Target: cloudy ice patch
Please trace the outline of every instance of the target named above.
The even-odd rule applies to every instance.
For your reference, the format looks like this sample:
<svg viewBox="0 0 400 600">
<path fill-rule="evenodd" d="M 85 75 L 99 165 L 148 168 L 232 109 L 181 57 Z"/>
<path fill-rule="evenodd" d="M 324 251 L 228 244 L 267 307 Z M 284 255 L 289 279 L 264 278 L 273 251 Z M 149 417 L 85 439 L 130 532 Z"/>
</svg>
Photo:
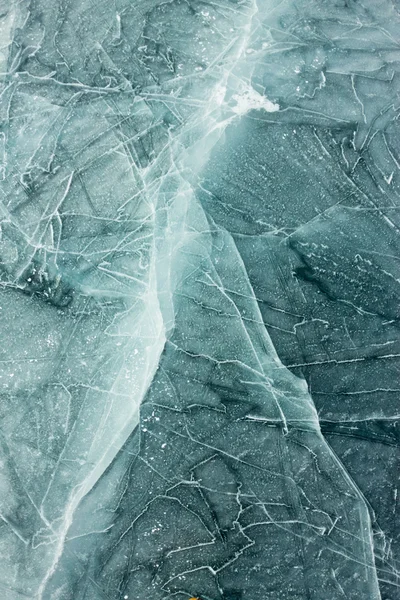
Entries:
<svg viewBox="0 0 400 600">
<path fill-rule="evenodd" d="M 244 114 L 253 109 L 259 110 L 262 109 L 268 112 L 274 112 L 279 111 L 279 105 L 270 101 L 264 96 L 259 93 L 252 87 L 247 87 L 239 93 L 232 96 L 233 100 L 235 100 L 236 104 L 232 109 L 232 111 L 240 115 Z"/>
</svg>

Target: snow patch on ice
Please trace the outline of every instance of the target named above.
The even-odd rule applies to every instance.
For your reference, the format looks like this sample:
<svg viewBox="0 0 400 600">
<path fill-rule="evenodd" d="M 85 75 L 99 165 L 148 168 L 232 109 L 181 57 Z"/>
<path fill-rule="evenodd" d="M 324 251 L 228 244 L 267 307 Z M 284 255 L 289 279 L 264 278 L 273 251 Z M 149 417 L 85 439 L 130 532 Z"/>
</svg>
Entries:
<svg viewBox="0 0 400 600">
<path fill-rule="evenodd" d="M 279 111 L 279 105 L 270 101 L 259 93 L 253 87 L 248 87 L 238 94 L 233 95 L 233 99 L 236 101 L 236 105 L 231 109 L 236 113 L 240 115 L 244 114 L 253 109 L 262 109 L 268 112 L 274 112 Z"/>
</svg>

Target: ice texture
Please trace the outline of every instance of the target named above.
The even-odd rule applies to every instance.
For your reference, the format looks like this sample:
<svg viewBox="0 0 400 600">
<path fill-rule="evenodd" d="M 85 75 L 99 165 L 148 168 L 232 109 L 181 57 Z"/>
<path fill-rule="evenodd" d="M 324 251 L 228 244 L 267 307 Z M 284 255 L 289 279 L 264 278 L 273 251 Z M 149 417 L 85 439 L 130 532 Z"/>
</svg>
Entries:
<svg viewBox="0 0 400 600">
<path fill-rule="evenodd" d="M 400 288 L 400 4 L 395 0 L 45 0 L 0 0 L 0 396 L 0 600 L 329 600 L 399 600 Z"/>
</svg>

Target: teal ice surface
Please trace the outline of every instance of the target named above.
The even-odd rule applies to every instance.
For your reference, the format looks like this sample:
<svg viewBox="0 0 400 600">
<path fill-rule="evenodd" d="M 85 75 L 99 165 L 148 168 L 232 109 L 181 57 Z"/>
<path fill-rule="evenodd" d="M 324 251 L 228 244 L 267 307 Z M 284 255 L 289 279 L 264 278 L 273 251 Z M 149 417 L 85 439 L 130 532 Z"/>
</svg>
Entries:
<svg viewBox="0 0 400 600">
<path fill-rule="evenodd" d="M 0 15 L 0 159 L 0 599 L 5 600 L 190 600 L 399 600 L 400 531 L 398 514 L 400 379 L 399 116 L 400 6 L 396 0 L 221 0 L 217 2 L 140 0 L 2 0 Z"/>
</svg>

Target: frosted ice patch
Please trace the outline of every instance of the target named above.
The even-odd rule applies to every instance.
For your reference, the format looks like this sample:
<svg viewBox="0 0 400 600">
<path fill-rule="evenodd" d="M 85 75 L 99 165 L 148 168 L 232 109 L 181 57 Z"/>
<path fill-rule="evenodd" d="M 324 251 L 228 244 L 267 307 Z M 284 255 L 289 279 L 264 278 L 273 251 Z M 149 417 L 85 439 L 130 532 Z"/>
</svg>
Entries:
<svg viewBox="0 0 400 600">
<path fill-rule="evenodd" d="M 251 87 L 247 87 L 239 94 L 232 95 L 237 104 L 231 109 L 236 113 L 241 115 L 246 113 L 252 109 L 263 109 L 268 112 L 275 112 L 279 110 L 279 105 L 272 102 Z"/>
<path fill-rule="evenodd" d="M 218 84 L 215 88 L 212 95 L 211 100 L 212 103 L 217 105 L 220 106 L 224 103 L 226 92 L 226 86 L 222 85 L 223 84 Z"/>
</svg>

